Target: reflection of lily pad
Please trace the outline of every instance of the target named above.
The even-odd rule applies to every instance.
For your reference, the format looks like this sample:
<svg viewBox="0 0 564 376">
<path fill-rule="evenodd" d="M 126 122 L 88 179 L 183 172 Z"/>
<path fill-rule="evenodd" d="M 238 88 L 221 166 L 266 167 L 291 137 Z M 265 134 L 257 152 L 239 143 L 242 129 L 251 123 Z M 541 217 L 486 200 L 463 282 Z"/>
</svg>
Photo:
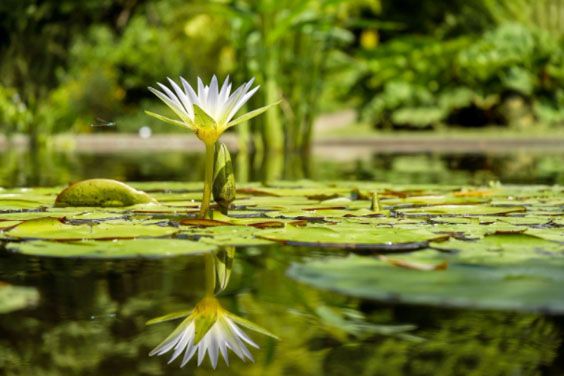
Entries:
<svg viewBox="0 0 564 376">
<path fill-rule="evenodd" d="M 39 299 L 39 293 L 35 288 L 29 287 L 14 286 L 0 281 L 0 314 L 6 313 L 36 305 Z"/>
<path fill-rule="evenodd" d="M 8 243 L 7 248 L 12 251 L 28 255 L 51 257 L 92 258 L 101 258 L 105 259 L 122 258 L 153 258 L 168 257 L 192 254 L 198 254 L 215 250 L 215 246 L 204 243 L 187 240 L 175 239 L 136 239 L 132 240 L 104 241 L 57 242 L 49 241 L 35 241 L 16 243 Z"/>
<path fill-rule="evenodd" d="M 131 223 L 132 224 L 105 224 L 79 225 L 70 225 L 62 222 L 55 218 L 48 217 L 39 219 L 26 221 L 15 227 L 5 233 L 8 237 L 21 238 L 54 239 L 64 240 L 85 239 L 108 239 L 129 238 L 159 236 L 169 235 L 178 231 L 176 228 L 153 225 L 147 225 Z"/>
<path fill-rule="evenodd" d="M 387 251 L 397 251 L 418 249 L 426 247 L 429 241 L 436 241 L 447 238 L 442 235 L 434 234 L 424 230 L 400 229 L 389 227 L 379 227 L 365 226 L 360 225 L 323 225 L 300 227 L 288 225 L 284 229 L 274 230 L 266 230 L 256 235 L 261 238 L 277 241 L 289 245 L 302 245 L 324 247 L 356 249 L 367 249 Z"/>
<path fill-rule="evenodd" d="M 372 258 L 356 257 L 336 258 L 304 264 L 293 264 L 288 273 L 292 278 L 319 288 L 359 297 L 384 301 L 459 307 L 468 307 L 490 309 L 509 309 L 564 313 L 564 297 L 562 264 L 515 263 L 510 265 L 482 266 L 470 264 L 449 264 L 446 271 L 418 271 L 395 267 L 385 262 Z"/>
</svg>

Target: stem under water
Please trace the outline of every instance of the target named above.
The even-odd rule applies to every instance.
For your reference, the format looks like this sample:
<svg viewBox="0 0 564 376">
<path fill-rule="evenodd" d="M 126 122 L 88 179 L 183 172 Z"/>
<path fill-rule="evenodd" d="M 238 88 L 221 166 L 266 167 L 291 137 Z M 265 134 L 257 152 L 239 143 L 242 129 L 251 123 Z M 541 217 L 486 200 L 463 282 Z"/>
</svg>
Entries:
<svg viewBox="0 0 564 376">
<path fill-rule="evenodd" d="M 215 267 L 215 253 L 208 253 L 204 255 L 205 259 L 205 297 L 214 297 L 215 287 L 216 276 Z"/>
<path fill-rule="evenodd" d="M 206 142 L 205 168 L 204 185 L 203 197 L 202 198 L 199 216 L 199 218 L 205 218 L 207 214 L 209 207 L 210 202 L 211 192 L 213 181 L 214 160 L 215 148 L 214 143 L 208 144 Z"/>
</svg>

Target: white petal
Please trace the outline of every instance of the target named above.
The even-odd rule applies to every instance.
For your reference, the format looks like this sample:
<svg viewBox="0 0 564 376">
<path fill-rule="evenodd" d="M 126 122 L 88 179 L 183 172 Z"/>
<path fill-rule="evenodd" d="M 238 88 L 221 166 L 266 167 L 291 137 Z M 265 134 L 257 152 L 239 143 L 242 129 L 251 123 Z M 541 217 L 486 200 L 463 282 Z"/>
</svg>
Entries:
<svg viewBox="0 0 564 376">
<path fill-rule="evenodd" d="M 229 76 L 228 74 L 224 82 L 218 95 L 218 105 L 221 109 L 223 107 L 229 95 L 230 90 L 231 88 L 231 84 L 229 84 Z"/>
<path fill-rule="evenodd" d="M 190 84 L 182 77 L 180 77 L 180 79 L 183 85 L 185 93 L 193 104 L 200 105 L 200 103 L 198 97 L 196 93 Z"/>
<path fill-rule="evenodd" d="M 162 84 L 158 82 L 157 83 L 160 87 L 166 94 L 170 100 L 174 102 L 178 107 L 179 109 L 183 109 L 183 107 L 178 98 L 169 88 Z"/>
<path fill-rule="evenodd" d="M 231 345 L 235 347 L 254 363 L 254 357 L 253 359 L 252 355 L 245 345 L 240 339 L 238 335 L 234 335 L 232 338 L 233 340 L 231 344 Z M 237 326 L 230 321 L 227 317 L 225 321 L 226 321 L 232 329 Z M 232 334 L 237 334 L 236 332 Z M 235 352 L 234 348 L 233 351 Z"/>
<path fill-rule="evenodd" d="M 206 110 L 206 112 L 209 108 L 209 92 L 210 90 L 208 86 L 205 86 L 204 89 L 204 94 L 205 100 L 203 104 L 205 106 Z"/>
<path fill-rule="evenodd" d="M 205 108 L 207 107 L 207 95 L 204 84 L 203 83 L 200 77 L 197 78 L 198 88 L 198 96 L 200 104 L 200 107 Z"/>
<path fill-rule="evenodd" d="M 227 122 L 229 122 L 237 112 L 254 94 L 260 87 L 260 85 L 259 85 L 252 90 L 240 99 L 231 111 L 227 118 Z"/>
<path fill-rule="evenodd" d="M 220 342 L 219 340 L 219 349 L 224 359 L 226 364 L 229 366 L 229 362 L 227 348 L 227 342 L 224 337 Z"/>
<path fill-rule="evenodd" d="M 225 104 L 221 110 L 221 112 L 218 117 L 217 122 L 221 124 L 223 123 L 227 123 L 227 119 L 229 115 L 233 108 L 239 100 L 245 95 L 244 86 L 240 86 L 227 100 Z"/>
<path fill-rule="evenodd" d="M 237 325 L 230 320 L 229 319 L 225 321 L 227 321 L 235 333 L 246 342 L 252 346 L 258 349 L 259 347 L 253 340 L 248 337 L 246 333 L 240 329 Z"/>
<path fill-rule="evenodd" d="M 161 92 L 151 87 L 147 88 L 166 104 L 170 108 L 176 113 L 176 115 L 180 117 L 183 121 L 187 123 L 191 123 L 191 120 L 187 113 L 185 112 L 183 108 L 179 106 L 176 102 L 172 101 L 168 96 Z"/>
<path fill-rule="evenodd" d="M 156 348 L 152 350 L 149 354 L 150 356 L 155 355 L 161 355 L 167 352 L 175 346 L 178 341 L 178 338 L 174 338 L 174 339 L 164 344 L 163 344 Z"/>
<path fill-rule="evenodd" d="M 217 78 L 214 74 L 213 76 L 208 91 L 208 98 L 207 102 L 210 114 L 215 120 L 216 118 L 218 99 L 219 94 L 218 93 L 218 83 Z"/>
<path fill-rule="evenodd" d="M 187 347 L 192 341 L 194 336 L 195 327 L 196 326 L 192 323 L 184 332 L 181 338 L 175 348 L 175 351 L 172 356 L 168 362 L 169 364 L 173 362 Z"/>
<path fill-rule="evenodd" d="M 192 119 L 194 115 L 193 110 L 193 105 L 189 98 L 187 96 L 173 80 L 167 77 L 177 96 L 179 98 L 183 105 L 185 110 Z"/>
<path fill-rule="evenodd" d="M 240 359 L 245 360 L 245 355 L 241 350 L 239 345 L 240 343 L 233 332 L 232 332 L 230 327 L 225 321 L 227 320 L 221 318 L 217 321 L 220 322 L 222 327 L 222 331 L 224 335 L 225 344 L 227 348 L 231 349 Z"/>
<path fill-rule="evenodd" d="M 207 351 L 207 349 L 209 345 L 209 338 L 210 340 L 209 333 L 199 342 L 198 347 L 198 366 L 200 366 L 204 358 Z"/>
<path fill-rule="evenodd" d="M 189 345 L 186 350 L 186 352 L 182 361 L 180 367 L 182 367 L 187 363 L 188 363 L 198 349 L 198 346 L 194 346 L 191 341 L 189 344 Z"/>
<path fill-rule="evenodd" d="M 223 341 L 223 337 L 220 330 L 218 324 L 217 326 L 217 322 L 210 331 L 214 331 L 210 334 L 210 338 L 208 350 L 209 355 L 212 366 L 215 369 L 217 366 L 219 341 Z"/>
</svg>

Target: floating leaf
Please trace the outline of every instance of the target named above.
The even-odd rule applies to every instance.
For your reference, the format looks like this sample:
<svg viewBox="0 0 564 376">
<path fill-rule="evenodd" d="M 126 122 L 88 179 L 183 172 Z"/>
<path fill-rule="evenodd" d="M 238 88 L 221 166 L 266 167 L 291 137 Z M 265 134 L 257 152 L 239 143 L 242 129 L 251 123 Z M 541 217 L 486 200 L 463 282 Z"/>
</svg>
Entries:
<svg viewBox="0 0 564 376">
<path fill-rule="evenodd" d="M 149 203 L 157 203 L 154 199 L 144 192 L 135 189 L 123 183 L 114 180 L 106 179 L 89 179 L 72 184 L 63 190 L 57 197 L 54 205 L 57 207 L 121 207 Z"/>
<path fill-rule="evenodd" d="M 220 246 L 242 246 L 265 245 L 272 244 L 271 241 L 257 237 L 256 235 L 265 230 L 263 230 L 250 226 L 231 225 L 229 226 L 217 226 L 205 228 L 185 228 L 180 234 L 195 239 L 199 239 L 199 241 Z"/>
<path fill-rule="evenodd" d="M 527 211 L 524 207 L 519 206 L 505 207 L 501 207 L 478 205 L 446 205 L 442 206 L 422 207 L 415 208 L 399 209 L 395 211 L 400 215 L 413 216 L 456 216 L 463 215 L 467 216 L 494 215 L 504 215 L 512 213 L 518 213 Z"/>
<path fill-rule="evenodd" d="M 442 235 L 434 234 L 424 230 L 412 230 L 383 227 L 374 227 L 359 225 L 322 225 L 302 227 L 287 225 L 284 229 L 276 230 L 266 230 L 256 235 L 261 238 L 281 242 L 288 245 L 303 245 L 321 247 L 356 249 L 365 249 L 385 251 L 399 251 L 419 249 L 426 247 L 429 241 L 436 241 L 448 238 Z"/>
<path fill-rule="evenodd" d="M 564 281 L 563 264 L 540 264 L 530 263 L 505 266 L 482 266 L 470 264 L 449 264 L 448 270 L 430 273 L 395 267 L 387 263 L 373 258 L 353 256 L 346 258 L 334 258 L 302 264 L 293 264 L 287 274 L 300 282 L 309 284 L 315 287 L 353 296 L 381 301 L 436 305 L 450 307 L 466 307 L 488 309 L 502 309 L 564 313 L 564 290 L 561 286 Z"/>
<path fill-rule="evenodd" d="M 86 258 L 112 259 L 133 258 L 155 258 L 197 254 L 214 251 L 216 247 L 206 243 L 187 240 L 175 239 L 134 239 L 132 240 L 104 241 L 76 241 L 72 242 L 34 241 L 15 243 L 8 243 L 7 248 L 11 251 L 28 255 L 43 257 Z"/>
<path fill-rule="evenodd" d="M 26 221 L 4 233 L 7 237 L 18 238 L 51 239 L 66 240 L 95 239 L 118 239 L 142 237 L 149 237 L 169 235 L 178 232 L 176 228 L 153 225 L 135 224 L 109 224 L 73 225 L 67 224 L 62 222 L 56 218 L 49 217 Z"/>
</svg>

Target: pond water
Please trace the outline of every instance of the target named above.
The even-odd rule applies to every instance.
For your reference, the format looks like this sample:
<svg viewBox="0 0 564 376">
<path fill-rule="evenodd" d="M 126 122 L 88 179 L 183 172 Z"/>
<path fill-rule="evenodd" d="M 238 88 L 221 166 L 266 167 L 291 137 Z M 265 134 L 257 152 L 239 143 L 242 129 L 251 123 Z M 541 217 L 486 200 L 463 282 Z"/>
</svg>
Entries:
<svg viewBox="0 0 564 376">
<path fill-rule="evenodd" d="M 229 350 L 230 368 L 226 366 L 221 356 L 214 372 L 207 355 L 199 368 L 194 358 L 180 369 L 181 358 L 167 365 L 172 352 L 150 357 L 149 352 L 169 335 L 182 320 L 145 325 L 148 320 L 175 312 L 193 309 L 210 290 L 209 257 L 204 255 L 184 256 L 160 259 L 99 260 L 44 258 L 0 251 L 0 281 L 37 288 L 41 297 L 37 306 L 0 315 L 0 375 L 184 375 L 188 374 L 295 375 L 564 375 L 564 316 L 508 310 L 479 309 L 395 303 L 392 295 L 385 303 L 315 288 L 288 276 L 289 266 L 336 255 L 345 256 L 344 250 L 278 245 L 238 247 L 231 258 L 216 260 L 214 278 L 219 303 L 228 312 L 251 321 L 277 336 L 278 340 L 251 330 L 244 330 L 261 349 L 248 346 L 255 362 L 242 361 Z M 422 153 L 418 154 L 375 154 L 365 159 L 340 161 L 316 159 L 279 170 L 285 178 L 309 178 L 323 180 L 375 180 L 396 183 L 486 184 L 490 182 L 564 184 L 564 154 L 497 153 L 492 155 Z M 174 180 L 200 181 L 202 173 L 201 155 L 196 153 L 74 154 L 56 153 L 48 157 L 21 152 L 3 153 L 0 186 L 54 185 L 94 177 L 105 177 L 128 181 Z M 270 173 L 251 157 L 245 169 L 236 157 L 237 170 L 252 182 Z"/>
<path fill-rule="evenodd" d="M 339 151 L 339 158 L 332 158 L 331 150 L 310 157 L 299 155 L 270 157 L 270 164 L 264 163 L 264 157 L 258 154 L 244 155 L 233 154 L 235 172 L 239 181 L 260 181 L 269 176 L 292 180 L 300 179 L 325 180 L 364 180 L 408 184 L 446 183 L 482 185 L 494 181 L 510 184 L 564 184 L 564 152 L 552 149 L 547 152 L 532 150 L 501 151 L 485 153 L 481 152 L 420 152 L 414 153 L 366 152 L 359 158 L 351 147 Z M 101 177 L 127 181 L 201 181 L 203 174 L 202 152 L 157 151 L 145 152 L 141 151 L 90 153 L 50 151 L 28 152 L 23 149 L 0 152 L 0 186 L 6 187 L 21 186 L 52 186 L 89 178 Z"/>
</svg>

